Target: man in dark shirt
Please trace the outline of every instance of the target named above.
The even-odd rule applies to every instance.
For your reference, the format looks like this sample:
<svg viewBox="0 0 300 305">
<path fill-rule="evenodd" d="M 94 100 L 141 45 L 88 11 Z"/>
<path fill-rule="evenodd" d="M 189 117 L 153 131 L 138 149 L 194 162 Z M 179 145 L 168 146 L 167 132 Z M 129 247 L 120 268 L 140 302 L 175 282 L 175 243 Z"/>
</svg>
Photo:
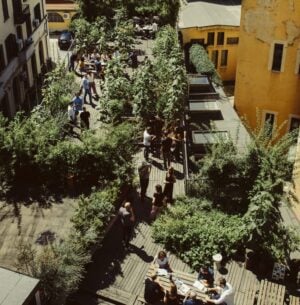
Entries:
<svg viewBox="0 0 300 305">
<path fill-rule="evenodd" d="M 82 129 L 87 128 L 85 129 L 89 129 L 89 125 L 90 125 L 89 121 L 90 117 L 90 112 L 86 110 L 86 107 L 83 107 L 83 111 L 80 113 L 81 127 Z"/>
<path fill-rule="evenodd" d="M 157 281 L 156 283 L 156 275 L 152 275 L 150 279 L 148 277 L 145 281 L 145 285 L 144 298 L 146 301 L 146 302 L 154 305 L 158 303 L 159 301 L 163 299 L 164 295 L 163 289 Z"/>
</svg>

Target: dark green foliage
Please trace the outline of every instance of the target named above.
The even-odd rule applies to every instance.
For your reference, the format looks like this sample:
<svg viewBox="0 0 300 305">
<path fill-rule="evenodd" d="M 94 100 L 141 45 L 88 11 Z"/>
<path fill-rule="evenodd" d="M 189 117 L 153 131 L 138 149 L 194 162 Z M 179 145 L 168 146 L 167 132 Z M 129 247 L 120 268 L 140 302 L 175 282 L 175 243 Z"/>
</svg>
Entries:
<svg viewBox="0 0 300 305">
<path fill-rule="evenodd" d="M 187 79 L 183 62 L 183 56 L 179 46 L 176 31 L 168 25 L 159 31 L 153 50 L 154 58 L 153 62 L 147 61 L 138 70 L 134 78 L 133 92 L 134 96 L 134 113 L 147 121 L 152 116 L 157 114 L 169 121 L 173 120 L 181 115 L 184 107 L 184 100 L 187 88 Z"/>
<path fill-rule="evenodd" d="M 235 250 L 242 242 L 246 234 L 246 228 L 241 217 L 235 216 L 230 216 L 217 210 L 209 209 L 207 205 L 201 206 L 198 199 L 181 198 L 176 201 L 176 206 L 172 207 L 155 222 L 154 227 L 154 237 L 156 241 L 164 244 L 166 248 L 177 254 L 186 262 L 195 269 L 201 265 L 208 263 L 212 264 L 212 255 L 220 252 L 229 255 L 235 252 Z"/>
<path fill-rule="evenodd" d="M 285 261 L 291 252 L 299 249 L 299 234 L 283 224 L 279 209 L 280 204 L 284 197 L 283 187 L 285 182 L 291 180 L 292 164 L 288 159 L 288 150 L 294 140 L 294 134 L 288 134 L 274 142 L 267 130 L 260 130 L 259 134 L 252 133 L 247 149 L 243 154 L 238 153 L 231 141 L 221 141 L 210 149 L 199 165 L 199 172 L 193 178 L 190 189 L 190 193 L 194 198 L 179 200 L 179 203 L 159 219 L 155 224 L 154 236 L 158 241 L 162 242 L 170 249 L 181 256 L 185 261 L 194 266 L 203 261 L 210 260 L 213 254 L 220 251 L 227 256 L 240 249 L 250 248 L 260 255 L 279 261 Z"/>
<path fill-rule="evenodd" d="M 213 81 L 214 82 L 219 85 L 223 84 L 216 70 L 214 65 L 209 58 L 207 53 L 201 45 L 196 44 L 192 45 L 189 52 L 190 54 L 190 60 L 191 62 L 194 66 L 197 72 L 197 73 L 211 76 Z"/>
</svg>

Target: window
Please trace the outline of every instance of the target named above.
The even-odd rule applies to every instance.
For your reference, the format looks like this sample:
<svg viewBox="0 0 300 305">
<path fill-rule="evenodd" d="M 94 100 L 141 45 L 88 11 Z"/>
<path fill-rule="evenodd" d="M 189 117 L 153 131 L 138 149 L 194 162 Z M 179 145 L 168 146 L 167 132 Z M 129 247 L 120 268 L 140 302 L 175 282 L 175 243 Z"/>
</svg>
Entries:
<svg viewBox="0 0 300 305">
<path fill-rule="evenodd" d="M 5 40 L 5 45 L 7 60 L 9 63 L 16 55 L 17 57 L 17 53 L 16 36 L 13 34 L 9 34 Z"/>
<path fill-rule="evenodd" d="M 238 44 L 239 40 L 239 37 L 228 37 L 227 40 L 227 44 Z"/>
<path fill-rule="evenodd" d="M 265 113 L 264 122 L 264 127 L 266 134 L 266 135 L 270 136 L 272 135 L 275 123 L 275 115 L 276 114 L 267 112 Z"/>
<path fill-rule="evenodd" d="M 224 45 L 224 32 L 218 32 L 217 37 L 217 45 Z"/>
<path fill-rule="evenodd" d="M 297 52 L 296 61 L 295 70 L 295 74 L 296 74 L 300 75 L 300 49 L 298 49 Z"/>
<path fill-rule="evenodd" d="M 218 63 L 218 50 L 214 50 L 212 51 L 212 55 L 211 59 L 217 69 Z"/>
<path fill-rule="evenodd" d="M 299 129 L 300 125 L 300 117 L 291 117 L 290 120 L 290 125 L 289 130 L 290 132 L 296 129 Z"/>
<path fill-rule="evenodd" d="M 204 45 L 205 44 L 205 40 L 203 39 L 191 39 L 190 43 L 191 42 L 193 44 L 197 44 Z"/>
<path fill-rule="evenodd" d="M 39 19 L 37 20 L 41 21 L 41 15 L 40 4 L 39 2 L 36 6 L 35 4 L 34 11 L 34 19 Z"/>
<path fill-rule="evenodd" d="M 8 9 L 7 0 L 2 0 L 2 6 L 4 21 L 5 21 L 9 18 L 9 14 Z"/>
<path fill-rule="evenodd" d="M 227 66 L 228 56 L 228 50 L 222 50 L 221 53 L 221 64 L 219 64 L 223 67 L 226 67 Z"/>
<path fill-rule="evenodd" d="M 62 16 L 55 12 L 49 12 L 48 15 L 48 22 L 64 22 L 64 20 Z"/>
<path fill-rule="evenodd" d="M 214 45 L 215 33 L 213 32 L 208 32 L 207 41 L 207 45 Z"/>
<path fill-rule="evenodd" d="M 5 64 L 4 52 L 3 47 L 4 46 L 0 45 L 0 71 L 1 73 L 4 69 L 6 65 Z"/>
<path fill-rule="evenodd" d="M 272 71 L 281 71 L 282 61 L 283 55 L 283 51 L 284 45 L 279 43 L 275 43 L 274 46 L 273 58 L 272 63 Z"/>
</svg>

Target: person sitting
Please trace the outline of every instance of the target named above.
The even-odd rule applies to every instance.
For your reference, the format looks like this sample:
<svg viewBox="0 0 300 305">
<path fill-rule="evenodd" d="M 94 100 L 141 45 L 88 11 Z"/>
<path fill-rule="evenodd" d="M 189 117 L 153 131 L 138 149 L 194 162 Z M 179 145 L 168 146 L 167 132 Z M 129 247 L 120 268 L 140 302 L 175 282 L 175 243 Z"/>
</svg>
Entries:
<svg viewBox="0 0 300 305">
<path fill-rule="evenodd" d="M 200 268 L 198 275 L 198 281 L 200 281 L 203 285 L 207 287 L 211 287 L 213 285 L 214 279 L 213 270 L 210 268 L 206 266 L 204 266 Z"/>
<path fill-rule="evenodd" d="M 208 291 L 212 291 L 215 293 L 211 296 L 213 297 L 208 297 L 206 301 L 209 303 L 215 304 L 226 305 L 234 305 L 234 290 L 231 284 L 227 282 L 225 278 L 221 277 L 218 281 L 218 286 L 217 286 L 213 288 L 208 288 L 207 292 Z"/>
<path fill-rule="evenodd" d="M 196 293 L 193 291 L 191 291 L 187 293 L 183 302 L 183 305 L 199 305 L 201 304 L 199 300 L 196 299 Z"/>
<path fill-rule="evenodd" d="M 169 264 L 169 260 L 165 251 L 159 251 L 158 255 L 155 257 L 154 261 L 158 266 L 158 267 L 162 269 L 166 269 L 167 271 L 172 272 L 172 271 Z"/>
<path fill-rule="evenodd" d="M 179 305 L 179 298 L 177 292 L 177 288 L 174 282 L 172 281 L 170 285 L 170 289 L 169 291 L 167 290 L 165 294 L 164 300 L 164 304 L 171 305 Z"/>
<path fill-rule="evenodd" d="M 164 295 L 163 289 L 157 281 L 156 282 L 157 277 L 154 273 L 150 278 L 151 279 L 147 278 L 145 281 L 145 285 L 144 298 L 146 302 L 151 304 L 155 304 L 163 299 Z"/>
</svg>

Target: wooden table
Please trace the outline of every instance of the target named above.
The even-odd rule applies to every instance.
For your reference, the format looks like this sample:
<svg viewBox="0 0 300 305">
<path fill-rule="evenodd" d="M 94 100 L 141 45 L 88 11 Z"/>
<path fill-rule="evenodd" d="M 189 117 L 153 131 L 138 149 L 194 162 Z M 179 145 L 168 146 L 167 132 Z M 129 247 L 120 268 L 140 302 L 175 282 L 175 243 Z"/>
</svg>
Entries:
<svg viewBox="0 0 300 305">
<path fill-rule="evenodd" d="M 285 292 L 285 286 L 264 280 L 262 280 L 260 284 L 259 293 L 257 301 L 257 305 L 282 305 L 284 304 Z"/>
<path fill-rule="evenodd" d="M 195 282 L 196 278 L 191 274 L 182 272 L 177 270 L 173 270 L 172 276 L 173 280 L 177 279 L 181 281 L 185 284 L 190 287 L 190 291 L 194 291 L 196 294 L 198 300 L 205 301 L 207 298 L 207 294 L 200 292 L 197 288 L 193 287 L 193 283 Z M 171 283 L 169 277 L 163 276 L 157 276 L 158 281 L 161 286 L 166 290 L 170 291 L 170 287 Z M 150 264 L 149 268 L 147 272 L 147 277 L 151 277 L 154 273 L 157 273 L 158 268 L 154 263 Z M 177 294 L 182 297 L 182 298 L 186 296 L 179 293 Z"/>
</svg>

